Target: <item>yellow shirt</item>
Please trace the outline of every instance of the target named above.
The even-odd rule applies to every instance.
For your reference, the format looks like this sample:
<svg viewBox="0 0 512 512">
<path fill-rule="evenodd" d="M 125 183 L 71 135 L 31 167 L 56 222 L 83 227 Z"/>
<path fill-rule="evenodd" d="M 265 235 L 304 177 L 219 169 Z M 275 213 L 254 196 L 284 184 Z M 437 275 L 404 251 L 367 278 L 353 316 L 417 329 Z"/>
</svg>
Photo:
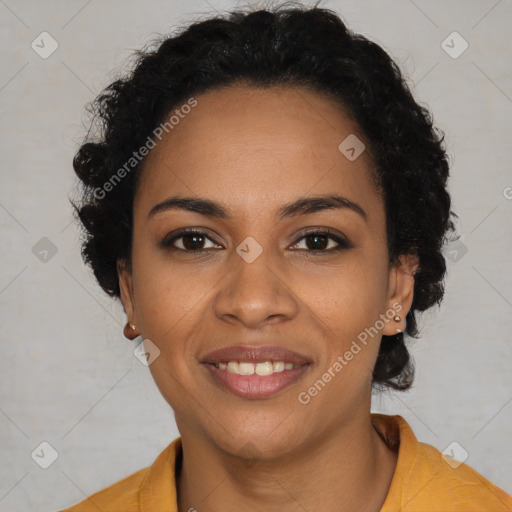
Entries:
<svg viewBox="0 0 512 512">
<path fill-rule="evenodd" d="M 457 467 L 443 459 L 441 452 L 428 444 L 418 442 L 408 423 L 399 415 L 394 416 L 372 413 L 372 422 L 386 440 L 391 449 L 398 449 L 397 464 L 389 491 L 380 512 L 512 512 L 512 497 L 494 485 L 466 464 L 462 464 Z M 150 467 L 142 469 L 94 494 L 72 507 L 58 512 L 152 512 L 177 512 L 177 499 L 175 481 L 175 465 L 177 457 L 181 455 L 181 437 L 178 437 L 165 448 Z"/>
</svg>

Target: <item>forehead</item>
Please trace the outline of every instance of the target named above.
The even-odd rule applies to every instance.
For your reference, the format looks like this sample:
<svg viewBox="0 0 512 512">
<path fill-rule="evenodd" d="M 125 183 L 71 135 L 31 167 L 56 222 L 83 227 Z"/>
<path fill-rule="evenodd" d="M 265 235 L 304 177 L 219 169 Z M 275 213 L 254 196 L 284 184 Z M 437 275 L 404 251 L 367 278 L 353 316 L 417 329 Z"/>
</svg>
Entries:
<svg viewBox="0 0 512 512">
<path fill-rule="evenodd" d="M 290 200 L 309 195 L 340 193 L 367 204 L 367 210 L 380 195 L 373 184 L 369 151 L 364 151 L 355 159 L 351 160 L 338 148 L 344 140 L 355 140 L 368 146 L 359 126 L 333 101 L 304 88 L 286 87 L 259 88 L 250 86 L 230 86 L 196 96 L 197 105 L 179 119 L 146 158 L 136 198 L 136 209 L 150 210 L 153 205 L 171 195 L 208 197 L 230 205 L 233 211 L 270 209 Z"/>
</svg>

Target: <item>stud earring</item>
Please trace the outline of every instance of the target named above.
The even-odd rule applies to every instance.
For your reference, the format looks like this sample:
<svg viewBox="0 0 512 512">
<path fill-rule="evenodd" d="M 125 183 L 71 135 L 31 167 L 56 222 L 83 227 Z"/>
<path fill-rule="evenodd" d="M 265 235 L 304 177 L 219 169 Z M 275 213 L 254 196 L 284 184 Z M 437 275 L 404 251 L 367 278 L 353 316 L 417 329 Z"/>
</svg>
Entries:
<svg viewBox="0 0 512 512">
<path fill-rule="evenodd" d="M 126 338 L 131 340 L 135 339 L 136 335 L 136 326 L 130 322 L 127 322 L 124 327 L 123 332 L 123 333 Z"/>
<path fill-rule="evenodd" d="M 397 315 L 394 317 L 394 321 L 396 322 L 400 322 L 401 321 L 401 317 Z M 399 333 L 403 331 L 399 328 L 396 328 L 396 333 Z"/>
</svg>

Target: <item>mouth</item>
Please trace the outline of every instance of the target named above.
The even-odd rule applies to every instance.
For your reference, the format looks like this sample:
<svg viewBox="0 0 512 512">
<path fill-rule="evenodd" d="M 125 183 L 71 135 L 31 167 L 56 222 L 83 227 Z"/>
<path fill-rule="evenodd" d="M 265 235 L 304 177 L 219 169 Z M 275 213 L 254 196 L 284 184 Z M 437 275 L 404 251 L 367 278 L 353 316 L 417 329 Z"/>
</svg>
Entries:
<svg viewBox="0 0 512 512">
<path fill-rule="evenodd" d="M 256 364 L 258 363 L 275 362 L 300 366 L 311 362 L 308 358 L 294 351 L 278 346 L 260 346 L 239 345 L 222 348 L 211 352 L 202 358 L 202 363 L 218 364 L 223 363 L 227 364 L 230 362 L 244 362 Z"/>
<path fill-rule="evenodd" d="M 213 363 L 215 367 L 223 371 L 239 375 L 251 375 L 255 374 L 261 376 L 266 376 L 300 367 L 301 365 L 294 365 L 293 363 L 282 361 L 268 361 L 253 363 L 255 362 L 239 361 L 227 361 L 225 362 Z"/>
<path fill-rule="evenodd" d="M 311 365 L 311 361 L 298 353 L 279 347 L 261 347 L 237 346 L 218 350 L 210 353 L 203 359 L 202 364 L 208 371 L 214 383 L 224 390 L 247 399 L 261 399 L 273 396 L 296 383 L 305 375 Z"/>
</svg>

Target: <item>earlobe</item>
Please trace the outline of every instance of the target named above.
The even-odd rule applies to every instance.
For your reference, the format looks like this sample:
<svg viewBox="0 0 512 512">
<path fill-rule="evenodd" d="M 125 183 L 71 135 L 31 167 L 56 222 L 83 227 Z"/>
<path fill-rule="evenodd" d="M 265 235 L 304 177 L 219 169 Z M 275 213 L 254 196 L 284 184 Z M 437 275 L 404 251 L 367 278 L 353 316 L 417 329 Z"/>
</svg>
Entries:
<svg viewBox="0 0 512 512">
<path fill-rule="evenodd" d="M 390 272 L 389 287 L 388 309 L 395 312 L 391 321 L 387 322 L 383 330 L 384 335 L 392 336 L 400 332 L 405 332 L 406 324 L 405 318 L 411 307 L 414 295 L 415 274 L 419 265 L 418 256 L 409 254 L 407 255 L 401 255 L 399 259 L 399 263 L 392 268 Z"/>
<path fill-rule="evenodd" d="M 118 260 L 117 265 L 117 270 L 122 304 L 128 320 L 123 332 L 126 338 L 133 339 L 139 335 L 136 332 L 137 319 L 136 319 L 133 296 L 133 282 L 131 272 L 126 266 L 125 260 Z"/>
</svg>

